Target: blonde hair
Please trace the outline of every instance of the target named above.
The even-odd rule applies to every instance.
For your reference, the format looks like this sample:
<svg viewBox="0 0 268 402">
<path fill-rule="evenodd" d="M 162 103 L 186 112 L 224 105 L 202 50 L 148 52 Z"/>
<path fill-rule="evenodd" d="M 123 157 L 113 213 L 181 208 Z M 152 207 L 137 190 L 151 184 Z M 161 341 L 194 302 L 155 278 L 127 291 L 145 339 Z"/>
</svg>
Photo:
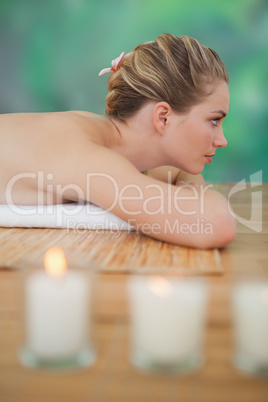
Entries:
<svg viewBox="0 0 268 402">
<path fill-rule="evenodd" d="M 166 101 L 176 113 L 186 113 L 194 105 L 199 103 L 211 93 L 212 87 L 217 81 L 229 82 L 228 73 L 218 54 L 213 50 L 202 45 L 195 39 L 187 36 L 177 37 L 172 34 L 162 34 L 154 41 L 145 43 L 138 46 L 124 57 L 118 70 L 111 74 L 108 81 L 108 92 L 106 100 L 106 115 L 124 120 L 132 116 L 141 109 L 144 104 L 150 101 Z"/>
</svg>

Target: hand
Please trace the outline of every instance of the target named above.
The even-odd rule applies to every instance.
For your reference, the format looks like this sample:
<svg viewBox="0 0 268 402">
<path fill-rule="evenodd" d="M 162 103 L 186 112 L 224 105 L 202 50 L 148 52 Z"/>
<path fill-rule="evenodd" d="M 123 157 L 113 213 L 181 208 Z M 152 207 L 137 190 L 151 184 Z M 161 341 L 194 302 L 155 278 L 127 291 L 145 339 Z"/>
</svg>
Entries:
<svg viewBox="0 0 268 402">
<path fill-rule="evenodd" d="M 198 189 L 200 189 L 201 184 L 199 183 L 194 182 L 190 182 L 186 183 L 185 181 L 179 180 L 177 181 L 176 181 L 175 185 L 180 187 L 185 186 L 189 188 L 190 187 Z"/>
</svg>

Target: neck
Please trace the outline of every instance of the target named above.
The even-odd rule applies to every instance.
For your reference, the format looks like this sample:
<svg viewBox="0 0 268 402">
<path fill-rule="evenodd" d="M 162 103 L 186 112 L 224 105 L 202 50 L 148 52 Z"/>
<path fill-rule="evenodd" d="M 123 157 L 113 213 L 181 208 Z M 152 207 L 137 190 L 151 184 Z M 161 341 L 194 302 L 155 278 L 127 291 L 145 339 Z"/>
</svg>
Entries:
<svg viewBox="0 0 268 402">
<path fill-rule="evenodd" d="M 114 141 L 110 144 L 110 148 L 124 156 L 140 171 L 144 171 L 164 164 L 159 147 L 158 135 L 155 131 L 151 118 L 152 112 L 153 104 L 148 104 L 139 112 L 125 122 L 117 119 L 110 119 L 113 126 Z"/>
</svg>

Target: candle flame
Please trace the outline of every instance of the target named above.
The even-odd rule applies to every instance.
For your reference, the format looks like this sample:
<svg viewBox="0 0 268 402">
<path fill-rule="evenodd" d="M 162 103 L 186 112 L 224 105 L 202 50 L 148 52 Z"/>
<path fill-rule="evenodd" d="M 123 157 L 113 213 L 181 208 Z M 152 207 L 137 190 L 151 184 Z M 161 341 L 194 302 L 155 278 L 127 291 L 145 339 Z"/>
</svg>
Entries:
<svg viewBox="0 0 268 402">
<path fill-rule="evenodd" d="M 268 304 L 268 288 L 265 288 L 262 293 L 261 297 L 262 301 L 264 304 Z"/>
<path fill-rule="evenodd" d="M 64 253 L 62 249 L 58 247 L 53 247 L 49 249 L 48 249 L 45 255 L 44 259 L 44 263 L 46 271 L 51 275 L 56 276 L 62 276 L 66 270 L 67 268 L 67 264 Z"/>
<path fill-rule="evenodd" d="M 148 286 L 151 291 L 156 295 L 159 297 L 163 298 L 167 297 L 170 292 L 171 292 L 172 288 L 171 284 L 168 280 L 163 277 L 159 276 L 152 276 L 148 281 Z"/>
</svg>

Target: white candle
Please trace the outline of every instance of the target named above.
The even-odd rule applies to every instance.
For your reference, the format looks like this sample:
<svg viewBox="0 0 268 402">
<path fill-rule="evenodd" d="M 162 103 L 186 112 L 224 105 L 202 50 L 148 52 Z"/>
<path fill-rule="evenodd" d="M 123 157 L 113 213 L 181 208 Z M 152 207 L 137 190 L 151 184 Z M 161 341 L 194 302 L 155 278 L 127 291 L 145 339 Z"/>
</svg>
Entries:
<svg viewBox="0 0 268 402">
<path fill-rule="evenodd" d="M 195 279 L 174 280 L 169 281 L 165 278 L 156 276 L 148 277 L 137 276 L 131 278 L 129 282 L 129 290 L 131 314 L 132 323 L 131 328 L 131 342 L 132 346 L 131 359 L 137 365 L 142 365 L 142 360 L 154 363 L 165 364 L 174 364 L 202 358 L 202 345 L 205 320 L 207 295 L 207 287 L 203 280 Z"/>
<path fill-rule="evenodd" d="M 86 276 L 81 271 L 69 270 L 65 271 L 65 261 L 60 259 L 60 251 L 53 249 L 47 254 L 45 263 L 48 271 L 42 270 L 34 272 L 29 276 L 25 285 L 25 331 L 27 348 L 39 359 L 48 360 L 65 359 L 73 356 L 86 346 L 88 341 L 89 301 L 90 284 Z M 53 256 L 52 252 L 59 252 Z"/>
<path fill-rule="evenodd" d="M 254 370 L 262 367 L 266 367 L 268 373 L 268 282 L 252 282 L 246 281 L 236 284 L 233 296 L 233 311 L 236 361 L 237 365 L 247 370 L 254 371 Z"/>
</svg>

